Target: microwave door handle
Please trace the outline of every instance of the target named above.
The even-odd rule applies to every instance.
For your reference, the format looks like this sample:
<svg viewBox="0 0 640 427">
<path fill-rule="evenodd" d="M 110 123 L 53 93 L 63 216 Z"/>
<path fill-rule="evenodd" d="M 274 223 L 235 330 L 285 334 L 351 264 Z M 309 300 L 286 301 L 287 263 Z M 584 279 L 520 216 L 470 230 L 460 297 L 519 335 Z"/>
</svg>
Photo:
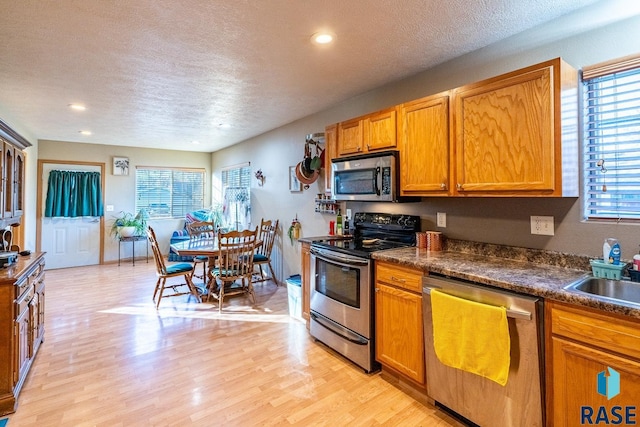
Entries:
<svg viewBox="0 0 640 427">
<path fill-rule="evenodd" d="M 374 178 L 375 184 L 375 191 L 377 196 L 380 196 L 380 187 L 378 184 L 378 180 L 381 179 L 380 167 L 376 167 L 375 172 Z"/>
</svg>

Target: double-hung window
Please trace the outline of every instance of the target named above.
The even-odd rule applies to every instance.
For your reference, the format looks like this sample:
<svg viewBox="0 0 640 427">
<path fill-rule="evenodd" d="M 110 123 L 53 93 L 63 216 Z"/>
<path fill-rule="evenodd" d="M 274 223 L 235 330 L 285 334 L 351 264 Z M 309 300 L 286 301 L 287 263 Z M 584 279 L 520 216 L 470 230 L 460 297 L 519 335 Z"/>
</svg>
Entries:
<svg viewBox="0 0 640 427">
<path fill-rule="evenodd" d="M 148 213 L 150 218 L 165 218 L 178 217 L 183 218 L 187 213 L 204 208 L 204 195 L 205 169 L 160 168 L 156 167 L 136 167 L 136 212 L 144 208 Z"/>
<path fill-rule="evenodd" d="M 640 55 L 583 68 L 583 87 L 584 175 L 585 189 L 584 197 L 585 203 L 584 210 L 586 219 L 612 220 L 640 220 Z"/>
</svg>

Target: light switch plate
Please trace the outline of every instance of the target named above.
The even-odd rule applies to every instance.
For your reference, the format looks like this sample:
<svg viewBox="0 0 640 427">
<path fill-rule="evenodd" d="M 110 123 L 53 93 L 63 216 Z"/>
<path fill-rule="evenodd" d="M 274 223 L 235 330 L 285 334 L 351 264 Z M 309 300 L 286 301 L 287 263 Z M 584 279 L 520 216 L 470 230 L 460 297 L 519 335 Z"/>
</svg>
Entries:
<svg viewBox="0 0 640 427">
<path fill-rule="evenodd" d="M 531 234 L 544 235 L 554 236 L 554 216 L 531 216 Z"/>
<path fill-rule="evenodd" d="M 114 211 L 114 205 L 106 205 L 106 210 L 107 212 L 111 212 Z"/>
<path fill-rule="evenodd" d="M 437 215 L 437 226 L 442 228 L 446 228 L 446 213 L 438 212 Z"/>
</svg>

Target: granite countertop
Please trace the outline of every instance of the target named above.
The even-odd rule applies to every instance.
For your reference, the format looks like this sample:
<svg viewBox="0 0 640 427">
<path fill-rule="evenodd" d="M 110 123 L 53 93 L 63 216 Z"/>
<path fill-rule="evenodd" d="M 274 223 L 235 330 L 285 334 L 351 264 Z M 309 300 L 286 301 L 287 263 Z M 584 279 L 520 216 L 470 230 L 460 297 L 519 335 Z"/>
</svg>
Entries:
<svg viewBox="0 0 640 427">
<path fill-rule="evenodd" d="M 453 244 L 444 251 L 434 252 L 414 247 L 386 250 L 373 253 L 372 257 L 376 260 L 392 262 L 430 272 L 470 281 L 516 292 L 593 308 L 640 319 L 640 309 L 603 301 L 587 295 L 573 293 L 562 289 L 567 285 L 591 273 L 588 262 L 588 257 L 558 256 L 558 254 L 549 256 L 542 251 L 531 251 L 519 248 L 511 248 L 510 254 L 516 252 L 515 256 L 505 257 L 501 252 L 505 247 L 489 247 L 483 245 L 470 251 L 461 245 Z"/>
</svg>

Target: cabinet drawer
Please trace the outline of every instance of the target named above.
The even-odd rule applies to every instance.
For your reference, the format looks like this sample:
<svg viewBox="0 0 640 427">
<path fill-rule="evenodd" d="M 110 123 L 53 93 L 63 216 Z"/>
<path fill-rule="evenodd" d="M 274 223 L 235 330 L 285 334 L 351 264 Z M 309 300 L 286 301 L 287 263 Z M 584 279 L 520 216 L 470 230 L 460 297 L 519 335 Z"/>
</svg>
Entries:
<svg viewBox="0 0 640 427">
<path fill-rule="evenodd" d="M 28 275 L 27 277 L 27 281 L 31 284 L 32 284 L 39 280 L 39 276 L 43 274 L 44 268 L 44 262 L 41 261 Z"/>
<path fill-rule="evenodd" d="M 422 280 L 423 274 L 421 271 L 405 267 L 400 266 L 396 264 L 392 264 L 381 262 L 376 262 L 376 280 L 418 293 L 422 293 Z"/>
<path fill-rule="evenodd" d="M 640 360 L 640 322 L 636 322 L 590 311 L 583 309 L 554 305 L 551 310 L 552 328 L 552 333 L 577 340 L 612 351 L 625 354 Z"/>
<path fill-rule="evenodd" d="M 19 316 L 23 311 L 27 309 L 30 302 L 34 296 L 35 290 L 33 286 L 29 286 L 23 293 L 15 302 L 16 306 L 16 316 Z"/>
</svg>

